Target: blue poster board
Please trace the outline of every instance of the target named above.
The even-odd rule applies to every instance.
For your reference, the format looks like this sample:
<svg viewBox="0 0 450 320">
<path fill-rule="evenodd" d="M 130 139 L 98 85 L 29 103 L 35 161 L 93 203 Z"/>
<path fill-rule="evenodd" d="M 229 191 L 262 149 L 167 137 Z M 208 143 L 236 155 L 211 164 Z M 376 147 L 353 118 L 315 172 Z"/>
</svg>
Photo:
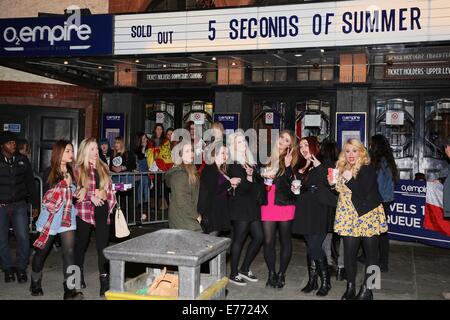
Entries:
<svg viewBox="0 0 450 320">
<path fill-rule="evenodd" d="M 394 201 L 390 206 L 390 211 L 388 217 L 389 238 L 394 240 L 414 242 L 418 242 L 437 247 L 450 248 L 450 238 L 442 234 L 423 228 L 423 222 L 425 213 L 426 193 L 426 181 L 400 180 L 395 189 L 395 197 Z"/>
<path fill-rule="evenodd" d="M 112 55 L 113 29 L 113 24 L 112 15 L 82 15 L 77 18 L 73 15 L 69 16 L 37 18 L 26 18 L 0 19 L 0 57 L 29 57 L 52 56 L 66 57 L 79 56 Z"/>
<path fill-rule="evenodd" d="M 229 133 L 233 132 L 238 129 L 239 129 L 239 113 L 214 113 L 213 120 L 215 122 L 221 122 L 224 127 L 226 135 L 228 133 Z"/>
<path fill-rule="evenodd" d="M 367 147 L 367 112 L 336 112 L 336 128 L 335 137 L 339 149 L 342 149 L 343 145 L 348 139 L 355 138 L 359 140 Z"/>
<path fill-rule="evenodd" d="M 125 138 L 125 113 L 103 113 L 102 122 L 102 138 L 107 138 L 112 148 L 114 141 L 116 137 L 120 136 Z"/>
</svg>

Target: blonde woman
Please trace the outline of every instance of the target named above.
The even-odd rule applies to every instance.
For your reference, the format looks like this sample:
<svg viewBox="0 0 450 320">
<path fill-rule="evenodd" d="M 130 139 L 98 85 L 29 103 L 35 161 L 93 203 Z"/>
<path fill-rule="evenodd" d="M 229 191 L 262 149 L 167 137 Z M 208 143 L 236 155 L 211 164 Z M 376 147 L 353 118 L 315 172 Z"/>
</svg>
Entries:
<svg viewBox="0 0 450 320">
<path fill-rule="evenodd" d="M 292 223 L 295 213 L 295 197 L 291 190 L 291 183 L 294 178 L 294 173 L 292 168 L 296 165 L 298 157 L 297 146 L 297 139 L 294 133 L 288 130 L 285 130 L 280 133 L 277 143 L 272 151 L 270 164 L 266 167 L 270 170 L 264 170 L 262 175 L 266 180 L 266 192 L 263 193 L 261 212 L 261 217 L 264 235 L 264 256 L 269 273 L 268 279 L 266 285 L 275 288 L 283 288 L 285 285 L 285 274 L 289 264 L 292 254 L 292 244 L 291 233 Z M 276 256 L 275 244 L 277 229 L 278 229 L 280 241 L 280 268 L 277 274 L 275 270 Z M 272 182 L 267 186 L 267 179 Z"/>
<path fill-rule="evenodd" d="M 259 251 L 263 241 L 263 236 L 261 224 L 261 210 L 255 190 L 256 186 L 254 182 L 254 167 L 256 163 L 246 141 L 245 136 L 240 132 L 231 134 L 227 139 L 230 153 L 230 159 L 227 169 L 227 175 L 230 179 L 232 187 L 229 192 L 229 200 L 230 216 L 233 232 L 230 260 L 231 268 L 230 282 L 236 285 L 242 286 L 246 285 L 245 280 L 256 283 L 258 279 L 249 268 L 254 259 Z M 238 266 L 243 247 L 248 235 L 250 235 L 252 239 L 247 248 L 244 260 L 239 271 Z"/>
<path fill-rule="evenodd" d="M 136 169 L 136 160 L 135 155 L 127 150 L 125 146 L 125 142 L 124 138 L 119 136 L 115 138 L 113 152 L 109 170 L 112 172 L 117 173 L 131 172 Z M 127 175 L 123 176 L 113 176 L 113 183 L 123 182 L 128 183 L 133 183 L 132 176 Z"/>
<path fill-rule="evenodd" d="M 82 141 L 79 147 L 75 170 L 75 178 L 77 185 L 77 191 L 75 195 L 78 199 L 75 206 L 78 211 L 77 216 L 76 244 L 75 249 L 75 260 L 82 272 L 82 288 L 87 287 L 84 282 L 83 271 L 84 260 L 90 237 L 92 230 L 95 228 L 96 244 L 98 259 L 98 266 L 100 277 L 100 296 L 103 296 L 105 292 L 109 289 L 109 275 L 107 270 L 108 262 L 103 254 L 103 249 L 107 247 L 109 240 L 109 235 L 110 215 L 116 204 L 116 199 L 112 189 L 112 183 L 107 165 L 99 159 L 98 146 L 95 138 L 89 138 Z"/>
<path fill-rule="evenodd" d="M 376 170 L 370 164 L 368 152 L 360 141 L 355 139 L 351 139 L 346 142 L 337 162 L 337 166 L 339 173 L 335 188 L 339 194 L 334 229 L 337 234 L 343 237 L 344 247 L 344 263 L 347 276 L 347 289 L 341 299 L 348 300 L 354 299 L 363 300 L 372 300 L 373 296 L 371 284 L 367 282 L 369 266 L 378 266 L 379 262 L 378 258 L 379 238 L 380 234 L 387 232 L 387 227 L 381 197 L 378 190 Z M 357 250 L 362 243 L 366 256 L 366 264 L 365 279 L 357 296 L 355 296 L 355 282 L 357 270 Z"/>
<path fill-rule="evenodd" d="M 172 156 L 176 165 L 166 173 L 165 180 L 168 187 L 171 188 L 171 200 L 169 206 L 169 228 L 176 229 L 182 229 L 194 231 L 201 231 L 200 223 L 201 219 L 200 215 L 197 211 L 197 207 L 199 191 L 199 176 L 196 168 L 194 164 L 194 151 L 191 143 L 185 142 L 181 142 L 172 150 Z"/>
</svg>

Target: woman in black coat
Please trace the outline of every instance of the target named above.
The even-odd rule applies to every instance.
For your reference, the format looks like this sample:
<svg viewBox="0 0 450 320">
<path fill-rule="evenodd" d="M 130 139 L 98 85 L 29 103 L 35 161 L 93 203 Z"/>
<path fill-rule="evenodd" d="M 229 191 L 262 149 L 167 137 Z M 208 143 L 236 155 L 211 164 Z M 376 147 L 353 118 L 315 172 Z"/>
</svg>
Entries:
<svg viewBox="0 0 450 320">
<path fill-rule="evenodd" d="M 298 157 L 297 154 L 297 139 L 294 132 L 287 130 L 283 130 L 280 134 L 276 144 L 272 150 L 269 164 L 261 172 L 267 184 L 264 189 L 261 210 L 261 217 L 264 235 L 264 256 L 268 270 L 269 276 L 266 285 L 276 288 L 283 288 L 285 285 L 285 276 L 292 254 L 292 224 L 295 214 L 295 197 L 291 190 L 291 186 L 293 175 L 292 167 L 296 165 Z M 279 249 L 280 260 L 278 273 L 275 272 L 276 264 L 276 251 L 275 247 L 277 231 L 278 231 L 280 244 Z"/>
<path fill-rule="evenodd" d="M 254 171 L 255 161 L 249 149 L 244 135 L 240 133 L 235 133 L 228 137 L 228 142 L 230 153 L 230 163 L 227 169 L 227 175 L 230 179 L 237 178 L 239 182 L 238 184 L 232 183 L 232 188 L 229 192 L 230 197 L 229 199 L 230 217 L 232 224 L 233 237 L 231 246 L 230 259 L 231 272 L 230 279 L 231 283 L 242 286 L 246 284 L 245 280 L 252 282 L 257 282 L 258 278 L 250 271 L 250 266 L 260 249 L 263 242 L 263 235 L 261 223 L 261 211 L 257 196 L 260 185 L 254 182 L 256 173 Z M 252 239 L 247 248 L 244 260 L 239 271 L 238 266 L 243 247 L 249 234 Z"/>
<path fill-rule="evenodd" d="M 323 243 L 330 228 L 330 214 L 329 205 L 335 204 L 336 198 L 331 192 L 326 177 L 327 170 L 317 158 L 319 155 L 319 147 L 317 139 L 314 137 L 301 138 L 299 145 L 300 146 L 299 177 L 302 182 L 301 190 L 296 202 L 296 212 L 293 227 L 293 233 L 304 235 L 307 247 L 307 260 L 309 280 L 307 284 L 302 290 L 302 292 L 308 293 L 318 289 L 317 277 L 321 278 L 321 286 L 315 295 L 322 296 L 326 296 L 331 288 L 331 284 L 330 277 L 326 255 L 322 247 Z"/>
<path fill-rule="evenodd" d="M 227 190 L 231 188 L 231 183 L 236 184 L 240 181 L 236 178 L 230 179 L 226 174 L 227 167 L 226 163 L 228 155 L 226 146 L 220 142 L 212 145 L 212 149 L 214 163 L 206 165 L 202 172 L 200 179 L 200 188 L 197 209 L 201 216 L 201 224 L 204 232 L 217 236 L 222 231 L 228 231 L 230 228 L 230 221 L 228 199 L 228 194 Z"/>
</svg>

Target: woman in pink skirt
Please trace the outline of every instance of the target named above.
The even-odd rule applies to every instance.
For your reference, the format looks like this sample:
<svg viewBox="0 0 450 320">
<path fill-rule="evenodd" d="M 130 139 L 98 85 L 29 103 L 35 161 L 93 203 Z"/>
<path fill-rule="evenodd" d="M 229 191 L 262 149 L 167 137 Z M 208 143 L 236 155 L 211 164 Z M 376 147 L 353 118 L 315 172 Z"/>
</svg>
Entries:
<svg viewBox="0 0 450 320">
<path fill-rule="evenodd" d="M 263 195 L 261 211 L 261 219 L 263 224 L 264 240 L 264 256 L 269 272 L 269 276 L 266 285 L 275 288 L 283 288 L 285 284 L 285 274 L 292 255 L 291 227 L 295 212 L 295 197 L 291 190 L 291 183 L 294 178 L 292 167 L 296 166 L 297 158 L 297 139 L 294 133 L 287 130 L 282 131 L 275 147 L 272 151 L 270 163 L 261 170 L 261 175 L 264 179 L 266 191 Z M 276 259 L 275 242 L 277 228 L 280 235 L 280 266 L 278 274 L 275 271 L 275 263 Z"/>
</svg>

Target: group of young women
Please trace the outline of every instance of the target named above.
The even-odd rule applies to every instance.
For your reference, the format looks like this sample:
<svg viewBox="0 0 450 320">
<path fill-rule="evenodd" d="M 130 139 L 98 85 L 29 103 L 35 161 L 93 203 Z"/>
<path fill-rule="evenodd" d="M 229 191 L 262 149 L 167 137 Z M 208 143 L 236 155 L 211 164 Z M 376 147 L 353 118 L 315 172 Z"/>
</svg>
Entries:
<svg viewBox="0 0 450 320">
<path fill-rule="evenodd" d="M 326 296 L 331 288 L 328 255 L 322 248 L 328 234 L 333 231 L 343 239 L 343 262 L 346 272 L 347 288 L 341 299 L 373 299 L 372 286 L 368 281 L 370 266 L 379 266 L 380 236 L 384 237 L 387 231 L 385 210 L 392 199 L 382 197 L 379 176 L 381 171 L 386 170 L 391 173 L 386 179 L 392 190 L 397 171 L 389 147 L 380 148 L 380 136 L 373 137 L 371 149 L 378 150 L 372 165 L 366 148 L 359 140 L 351 139 L 345 143 L 337 161 L 324 149 L 325 158 L 321 154 L 321 149 L 316 138 L 306 137 L 299 140 L 293 132 L 286 130 L 281 132 L 267 164 L 261 165 L 257 163 L 242 133 L 237 132 L 227 136 L 227 145 L 219 137 L 211 146 L 213 163 L 205 166 L 200 176 L 194 164 L 194 149 L 191 143 L 183 142 L 175 152 L 180 160 L 166 175 L 166 182 L 173 192 L 169 210 L 169 224 L 171 228 L 188 229 L 217 235 L 232 228 L 232 240 L 230 255 L 230 282 L 236 285 L 245 285 L 249 282 L 256 282 L 259 278 L 249 269 L 262 245 L 268 272 L 267 286 L 280 289 L 285 286 L 287 269 L 292 255 L 292 233 L 304 236 L 307 249 L 308 282 L 302 291 L 306 293 L 316 291 L 317 296 Z M 358 249 L 362 243 L 364 249 L 366 270 L 364 281 L 357 295 L 355 287 Z M 275 246 L 277 230 L 280 238 L 280 253 L 279 266 L 277 271 Z M 331 168 L 338 171 L 336 179 L 329 173 Z M 243 254 L 244 245 L 248 235 L 251 239 Z M 239 267 L 241 255 L 245 258 Z M 387 246 L 383 245 L 381 251 L 386 251 Z"/>
<path fill-rule="evenodd" d="M 74 167 L 74 147 L 69 141 L 61 140 L 54 144 L 51 156 L 51 165 L 46 171 L 44 180 L 45 184 L 40 215 L 36 223 L 37 229 L 40 233 L 38 238 L 34 243 L 35 249 L 32 260 L 32 270 L 30 291 L 33 296 L 43 295 L 42 283 L 44 263 L 52 247 L 56 235 L 60 235 L 62 245 L 64 288 L 64 299 L 83 299 L 83 295 L 76 287 L 86 288 L 83 270 L 85 255 L 89 243 L 91 232 L 95 230 L 101 297 L 109 288 L 109 277 L 108 262 L 103 253 L 109 242 L 109 232 L 110 216 L 116 204 L 116 199 L 112 187 L 110 172 L 107 164 L 100 160 L 99 153 L 99 147 L 94 137 L 81 141 Z M 75 281 L 67 282 L 70 276 L 75 276 Z M 78 282 L 76 275 L 80 275 Z"/>
</svg>

